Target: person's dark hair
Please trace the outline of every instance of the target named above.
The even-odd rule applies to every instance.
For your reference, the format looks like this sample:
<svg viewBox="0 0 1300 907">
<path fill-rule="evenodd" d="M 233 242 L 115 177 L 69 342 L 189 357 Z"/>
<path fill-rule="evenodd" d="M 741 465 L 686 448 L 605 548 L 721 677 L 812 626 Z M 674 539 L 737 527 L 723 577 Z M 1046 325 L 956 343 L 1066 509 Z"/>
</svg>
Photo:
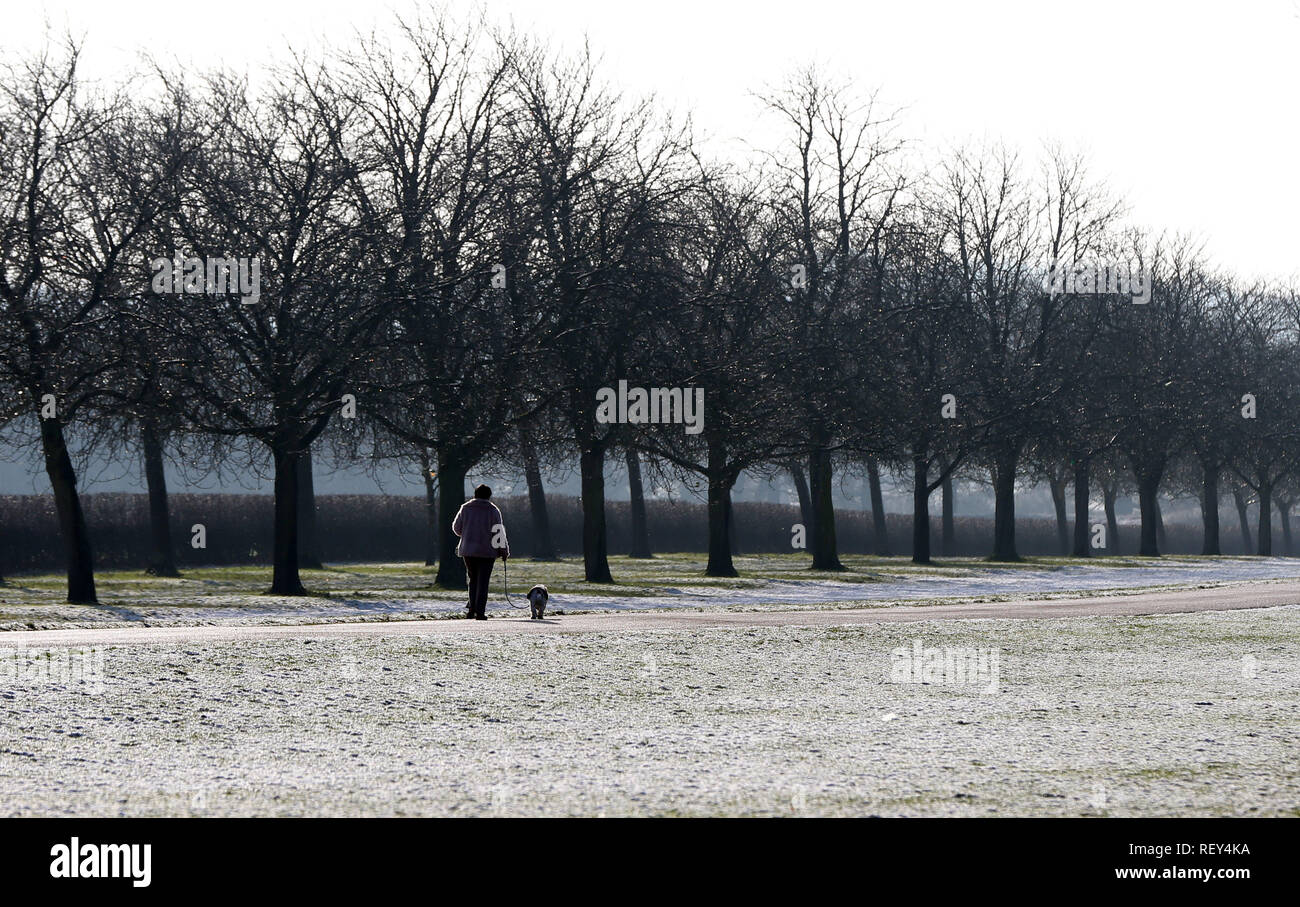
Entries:
<svg viewBox="0 0 1300 907">
<path fill-rule="evenodd" d="M 490 499 L 492 493 L 490 487 L 485 484 L 479 484 L 474 491 L 474 497 L 477 499 Z"/>
</svg>

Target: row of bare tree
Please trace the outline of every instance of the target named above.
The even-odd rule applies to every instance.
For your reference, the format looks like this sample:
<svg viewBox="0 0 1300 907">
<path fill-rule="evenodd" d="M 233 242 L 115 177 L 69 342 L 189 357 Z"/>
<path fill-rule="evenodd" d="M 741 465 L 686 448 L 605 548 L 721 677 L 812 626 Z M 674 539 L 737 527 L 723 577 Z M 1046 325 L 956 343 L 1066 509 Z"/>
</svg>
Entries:
<svg viewBox="0 0 1300 907">
<path fill-rule="evenodd" d="M 523 36 L 428 18 L 317 59 L 299 56 L 250 83 L 223 71 L 197 78 L 157 69 L 108 93 L 80 83 L 75 44 L 6 67 L 0 83 L 0 417 L 17 439 L 37 430 L 65 541 L 70 601 L 95 602 L 94 567 L 70 449 L 69 433 L 142 456 L 151 497 L 157 572 L 173 572 L 164 465 L 168 458 L 202 472 L 272 467 L 275 498 L 274 594 L 301 594 L 301 538 L 310 528 L 312 447 L 340 461 L 420 461 L 429 485 L 439 584 L 461 588 L 466 580 L 448 528 L 471 470 L 503 463 L 526 474 L 538 537 L 545 539 L 544 464 L 575 457 L 581 473 L 585 578 L 611 582 L 604 521 L 606 468 L 624 462 L 638 503 L 642 466 L 701 483 L 709 502 L 709 574 L 732 575 L 731 490 L 742 472 L 791 470 L 804 485 L 813 567 L 840 570 L 832 493 L 836 469 L 865 465 L 881 534 L 880 470 L 906 473 L 914 486 L 914 560 L 929 561 L 929 496 L 961 471 L 988 471 L 997 490 L 993 558 L 1014 560 L 1016 480 L 1067 466 L 1075 491 L 1075 554 L 1087 555 L 1091 471 L 1131 470 L 1142 505 L 1142 553 L 1157 554 L 1158 492 L 1172 465 L 1198 463 L 1207 505 L 1207 553 L 1217 553 L 1218 480 L 1230 471 L 1258 493 L 1260 553 L 1268 553 L 1270 495 L 1293 474 L 1299 448 L 1292 402 L 1299 307 L 1294 289 L 1244 283 L 1210 268 L 1192 245 L 1123 228 L 1118 204 L 1066 153 L 1029 168 L 1003 148 L 978 148 L 924 168 L 877 104 L 806 70 L 761 100 L 787 139 L 742 165 L 712 162 L 670 115 L 609 90 L 589 57 L 554 54 Z M 622 380 L 635 387 L 705 389 L 702 426 L 600 419 L 597 398 Z M 1052 286 L 1053 268 L 1079 269 L 1103 261 L 1144 279 L 1145 302 L 1114 287 Z"/>
</svg>

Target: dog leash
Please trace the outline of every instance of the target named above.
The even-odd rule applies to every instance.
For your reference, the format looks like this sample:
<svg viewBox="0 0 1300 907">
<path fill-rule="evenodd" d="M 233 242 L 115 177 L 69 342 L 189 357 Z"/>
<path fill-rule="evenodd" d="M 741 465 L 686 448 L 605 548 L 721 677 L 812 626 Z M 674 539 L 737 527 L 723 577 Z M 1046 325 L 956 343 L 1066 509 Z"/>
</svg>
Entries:
<svg viewBox="0 0 1300 907">
<path fill-rule="evenodd" d="M 525 606 L 521 605 L 515 605 L 509 594 L 508 587 L 508 558 L 503 558 L 503 568 L 502 572 L 503 584 L 503 591 L 507 602 L 511 607 L 522 610 Z"/>
</svg>

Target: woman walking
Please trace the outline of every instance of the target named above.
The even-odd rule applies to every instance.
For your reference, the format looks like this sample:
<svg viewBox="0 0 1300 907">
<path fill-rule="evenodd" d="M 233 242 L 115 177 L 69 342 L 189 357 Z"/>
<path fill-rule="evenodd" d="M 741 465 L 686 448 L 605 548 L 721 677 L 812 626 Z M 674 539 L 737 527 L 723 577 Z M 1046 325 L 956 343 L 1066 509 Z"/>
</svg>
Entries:
<svg viewBox="0 0 1300 907">
<path fill-rule="evenodd" d="M 462 505 L 454 519 L 452 527 L 453 533 L 460 538 L 457 553 L 464 561 L 468 575 L 469 591 L 468 616 L 475 619 L 486 620 L 485 611 L 490 579 L 496 557 L 508 558 L 510 553 L 501 513 L 497 507 L 490 502 L 491 488 L 481 483 L 475 489 L 473 498 Z"/>
</svg>

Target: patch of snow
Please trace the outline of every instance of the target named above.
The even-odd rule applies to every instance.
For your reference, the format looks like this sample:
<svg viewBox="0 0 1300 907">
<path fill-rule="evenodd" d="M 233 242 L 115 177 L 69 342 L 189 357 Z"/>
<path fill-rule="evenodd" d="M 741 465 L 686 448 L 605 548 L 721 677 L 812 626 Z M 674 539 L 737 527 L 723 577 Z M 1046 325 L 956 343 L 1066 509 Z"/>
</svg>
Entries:
<svg viewBox="0 0 1300 907">
<path fill-rule="evenodd" d="M 1300 774 L 1295 769 L 1300 713 L 1300 605 L 1270 609 L 1121 619 L 945 621 L 863 627 L 788 627 L 603 633 L 581 635 L 381 636 L 332 641 L 295 638 L 247 642 L 168 642 L 108 649 L 100 693 L 38 678 L 0 683 L 0 816 L 199 816 L 1254 816 L 1287 815 L 1300 800 Z M 998 652 L 997 684 L 897 680 L 894 653 L 916 647 Z"/>
<path fill-rule="evenodd" d="M 1050 596 L 1111 590 L 1282 579 L 1300 577 L 1300 560 L 1282 558 L 1240 559 L 1211 561 L 1175 561 L 1138 567 L 1073 565 L 1050 568 L 975 568 L 940 575 L 915 573 L 883 574 L 877 584 L 828 580 L 767 580 L 748 588 L 687 587 L 663 590 L 662 594 L 632 598 L 591 594 L 553 596 L 551 605 L 568 611 L 589 610 L 646 610 L 660 608 L 740 607 L 766 605 L 807 605 L 860 602 L 897 602 L 958 598 Z M 504 610 L 504 603 L 489 606 L 490 610 Z"/>
</svg>

